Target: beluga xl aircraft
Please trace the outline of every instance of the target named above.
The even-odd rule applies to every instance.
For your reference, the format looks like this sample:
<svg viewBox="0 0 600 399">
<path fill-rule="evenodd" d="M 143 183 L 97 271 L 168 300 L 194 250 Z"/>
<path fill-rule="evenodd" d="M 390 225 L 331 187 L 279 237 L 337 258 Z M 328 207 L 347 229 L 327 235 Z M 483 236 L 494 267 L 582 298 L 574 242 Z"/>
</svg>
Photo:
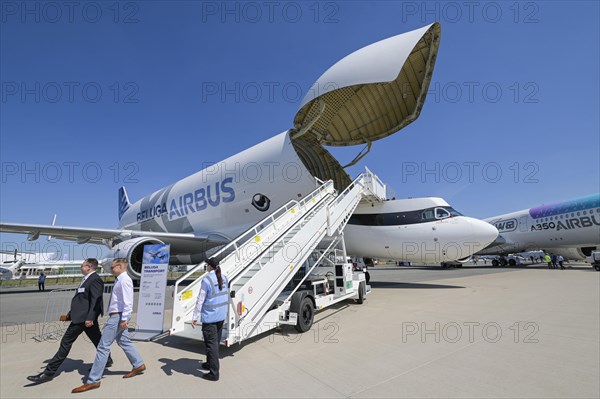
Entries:
<svg viewBox="0 0 600 399">
<path fill-rule="evenodd" d="M 416 120 L 421 112 L 432 76 L 440 42 L 441 28 L 439 22 L 377 42 L 354 52 L 333 65 L 313 85 L 303 100 L 293 122 L 293 127 L 267 140 L 131 203 L 124 187 L 119 190 L 119 227 L 115 229 L 68 227 L 30 224 L 0 223 L 0 231 L 29 234 L 31 241 L 43 235 L 85 243 L 104 244 L 129 259 L 129 273 L 134 277 L 140 276 L 144 244 L 170 243 L 170 264 L 197 264 L 292 199 L 299 200 L 312 192 L 321 181 L 332 180 L 337 191 L 342 192 L 353 181 L 344 168 L 358 162 L 367 152 L 359 154 L 350 164 L 343 167 L 323 146 L 366 145 L 369 150 L 373 142 L 391 135 Z M 494 241 L 499 233 L 491 224 L 461 215 L 439 197 L 407 200 L 390 200 L 371 205 L 361 205 L 344 231 L 347 236 L 346 251 L 350 255 L 418 262 L 448 262 L 467 257 Z"/>
</svg>

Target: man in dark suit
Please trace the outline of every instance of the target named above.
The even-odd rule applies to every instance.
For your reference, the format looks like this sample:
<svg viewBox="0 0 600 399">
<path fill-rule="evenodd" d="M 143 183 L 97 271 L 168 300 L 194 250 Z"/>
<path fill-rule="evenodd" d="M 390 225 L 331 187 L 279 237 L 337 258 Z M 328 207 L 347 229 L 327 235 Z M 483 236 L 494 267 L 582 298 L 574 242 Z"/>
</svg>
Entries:
<svg viewBox="0 0 600 399">
<path fill-rule="evenodd" d="M 97 259 L 92 258 L 88 258 L 81 264 L 81 271 L 84 276 L 71 302 L 71 308 L 66 317 L 71 323 L 62 338 L 59 350 L 49 362 L 44 371 L 36 375 L 28 376 L 27 379 L 35 383 L 42 383 L 52 380 L 58 369 L 68 355 L 74 342 L 83 331 L 89 337 L 96 348 L 101 338 L 101 333 L 98 324 L 98 317 L 103 314 L 103 296 L 104 284 L 99 275 L 95 272 L 98 265 Z M 105 367 L 110 367 L 113 362 L 109 355 L 108 361 Z"/>
</svg>

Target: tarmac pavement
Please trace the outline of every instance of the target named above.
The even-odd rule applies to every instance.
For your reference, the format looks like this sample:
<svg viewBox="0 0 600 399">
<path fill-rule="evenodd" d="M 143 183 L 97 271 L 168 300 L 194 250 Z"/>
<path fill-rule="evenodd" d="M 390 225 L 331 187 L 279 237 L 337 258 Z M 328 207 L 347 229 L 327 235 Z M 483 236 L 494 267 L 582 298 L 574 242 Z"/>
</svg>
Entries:
<svg viewBox="0 0 600 399">
<path fill-rule="evenodd" d="M 508 272 L 452 277 L 448 273 L 426 283 L 409 285 L 376 283 L 365 304 L 343 303 L 317 314 L 313 328 L 305 334 L 297 334 L 293 328 L 285 327 L 274 333 L 268 333 L 232 348 L 221 348 L 221 377 L 219 382 L 200 380 L 204 349 L 202 342 L 169 336 L 156 342 L 136 342 L 147 367 L 146 373 L 127 380 L 121 378 L 131 367 L 122 351 L 115 345 L 112 352 L 115 363 L 105 374 L 100 389 L 74 395 L 69 392 L 81 384 L 95 355 L 93 345 L 81 337 L 74 345 L 69 357 L 52 382 L 31 386 L 25 376 L 42 371 L 44 359 L 50 359 L 58 348 L 58 342 L 35 342 L 30 338 L 40 332 L 37 324 L 2 324 L 0 398 L 126 397 L 131 398 L 295 398 L 390 397 L 580 398 L 600 398 L 600 274 L 589 268 L 560 271 L 526 268 Z"/>
</svg>

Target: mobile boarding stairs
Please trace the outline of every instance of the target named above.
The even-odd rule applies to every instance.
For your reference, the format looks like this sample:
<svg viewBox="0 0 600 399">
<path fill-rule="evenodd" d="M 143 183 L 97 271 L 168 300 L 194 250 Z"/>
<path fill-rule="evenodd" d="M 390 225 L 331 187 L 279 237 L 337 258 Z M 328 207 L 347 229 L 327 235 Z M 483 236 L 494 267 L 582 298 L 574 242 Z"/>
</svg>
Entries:
<svg viewBox="0 0 600 399">
<path fill-rule="evenodd" d="M 230 346 L 282 325 L 294 325 L 298 331 L 305 332 L 311 328 L 315 309 L 322 309 L 346 299 L 355 299 L 361 304 L 371 287 L 366 284 L 364 272 L 352 270 L 352 264 L 347 261 L 342 232 L 347 222 L 361 200 L 376 201 L 385 201 L 386 186 L 367 168 L 339 195 L 335 189 L 332 181 L 320 182 L 315 190 L 300 201 L 291 201 L 251 228 L 213 255 L 220 260 L 221 271 L 229 278 L 230 293 L 227 318 L 223 327 L 222 344 Z M 193 274 L 203 271 L 206 265 L 203 261 L 179 279 L 175 284 L 171 334 L 198 340 L 203 339 L 200 328 L 193 329 L 191 325 L 193 313 L 204 274 L 186 286 L 179 285 Z"/>
</svg>

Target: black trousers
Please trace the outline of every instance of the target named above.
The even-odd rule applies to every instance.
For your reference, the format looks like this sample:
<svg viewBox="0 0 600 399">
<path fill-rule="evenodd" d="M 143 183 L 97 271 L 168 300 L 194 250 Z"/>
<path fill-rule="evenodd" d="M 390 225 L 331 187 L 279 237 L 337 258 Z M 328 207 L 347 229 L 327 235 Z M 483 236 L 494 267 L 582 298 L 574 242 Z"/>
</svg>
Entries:
<svg viewBox="0 0 600 399">
<path fill-rule="evenodd" d="M 38 283 L 38 287 L 39 291 L 45 291 L 45 283 Z"/>
<path fill-rule="evenodd" d="M 45 369 L 44 373 L 50 375 L 54 375 L 60 366 L 67 357 L 75 340 L 84 332 L 89 338 L 91 340 L 95 347 L 97 347 L 101 338 L 101 333 L 98 324 L 98 320 L 94 320 L 94 325 L 89 328 L 85 327 L 85 323 L 71 323 L 67 329 L 61 340 L 59 349 L 52 359 L 49 362 Z M 109 361 L 112 360 L 109 354 Z"/>
<path fill-rule="evenodd" d="M 221 338 L 222 329 L 224 321 L 213 323 L 202 323 L 202 329 L 203 337 L 206 349 L 207 362 L 209 367 L 210 373 L 211 374 L 218 378 L 219 376 L 219 345 Z"/>
</svg>

